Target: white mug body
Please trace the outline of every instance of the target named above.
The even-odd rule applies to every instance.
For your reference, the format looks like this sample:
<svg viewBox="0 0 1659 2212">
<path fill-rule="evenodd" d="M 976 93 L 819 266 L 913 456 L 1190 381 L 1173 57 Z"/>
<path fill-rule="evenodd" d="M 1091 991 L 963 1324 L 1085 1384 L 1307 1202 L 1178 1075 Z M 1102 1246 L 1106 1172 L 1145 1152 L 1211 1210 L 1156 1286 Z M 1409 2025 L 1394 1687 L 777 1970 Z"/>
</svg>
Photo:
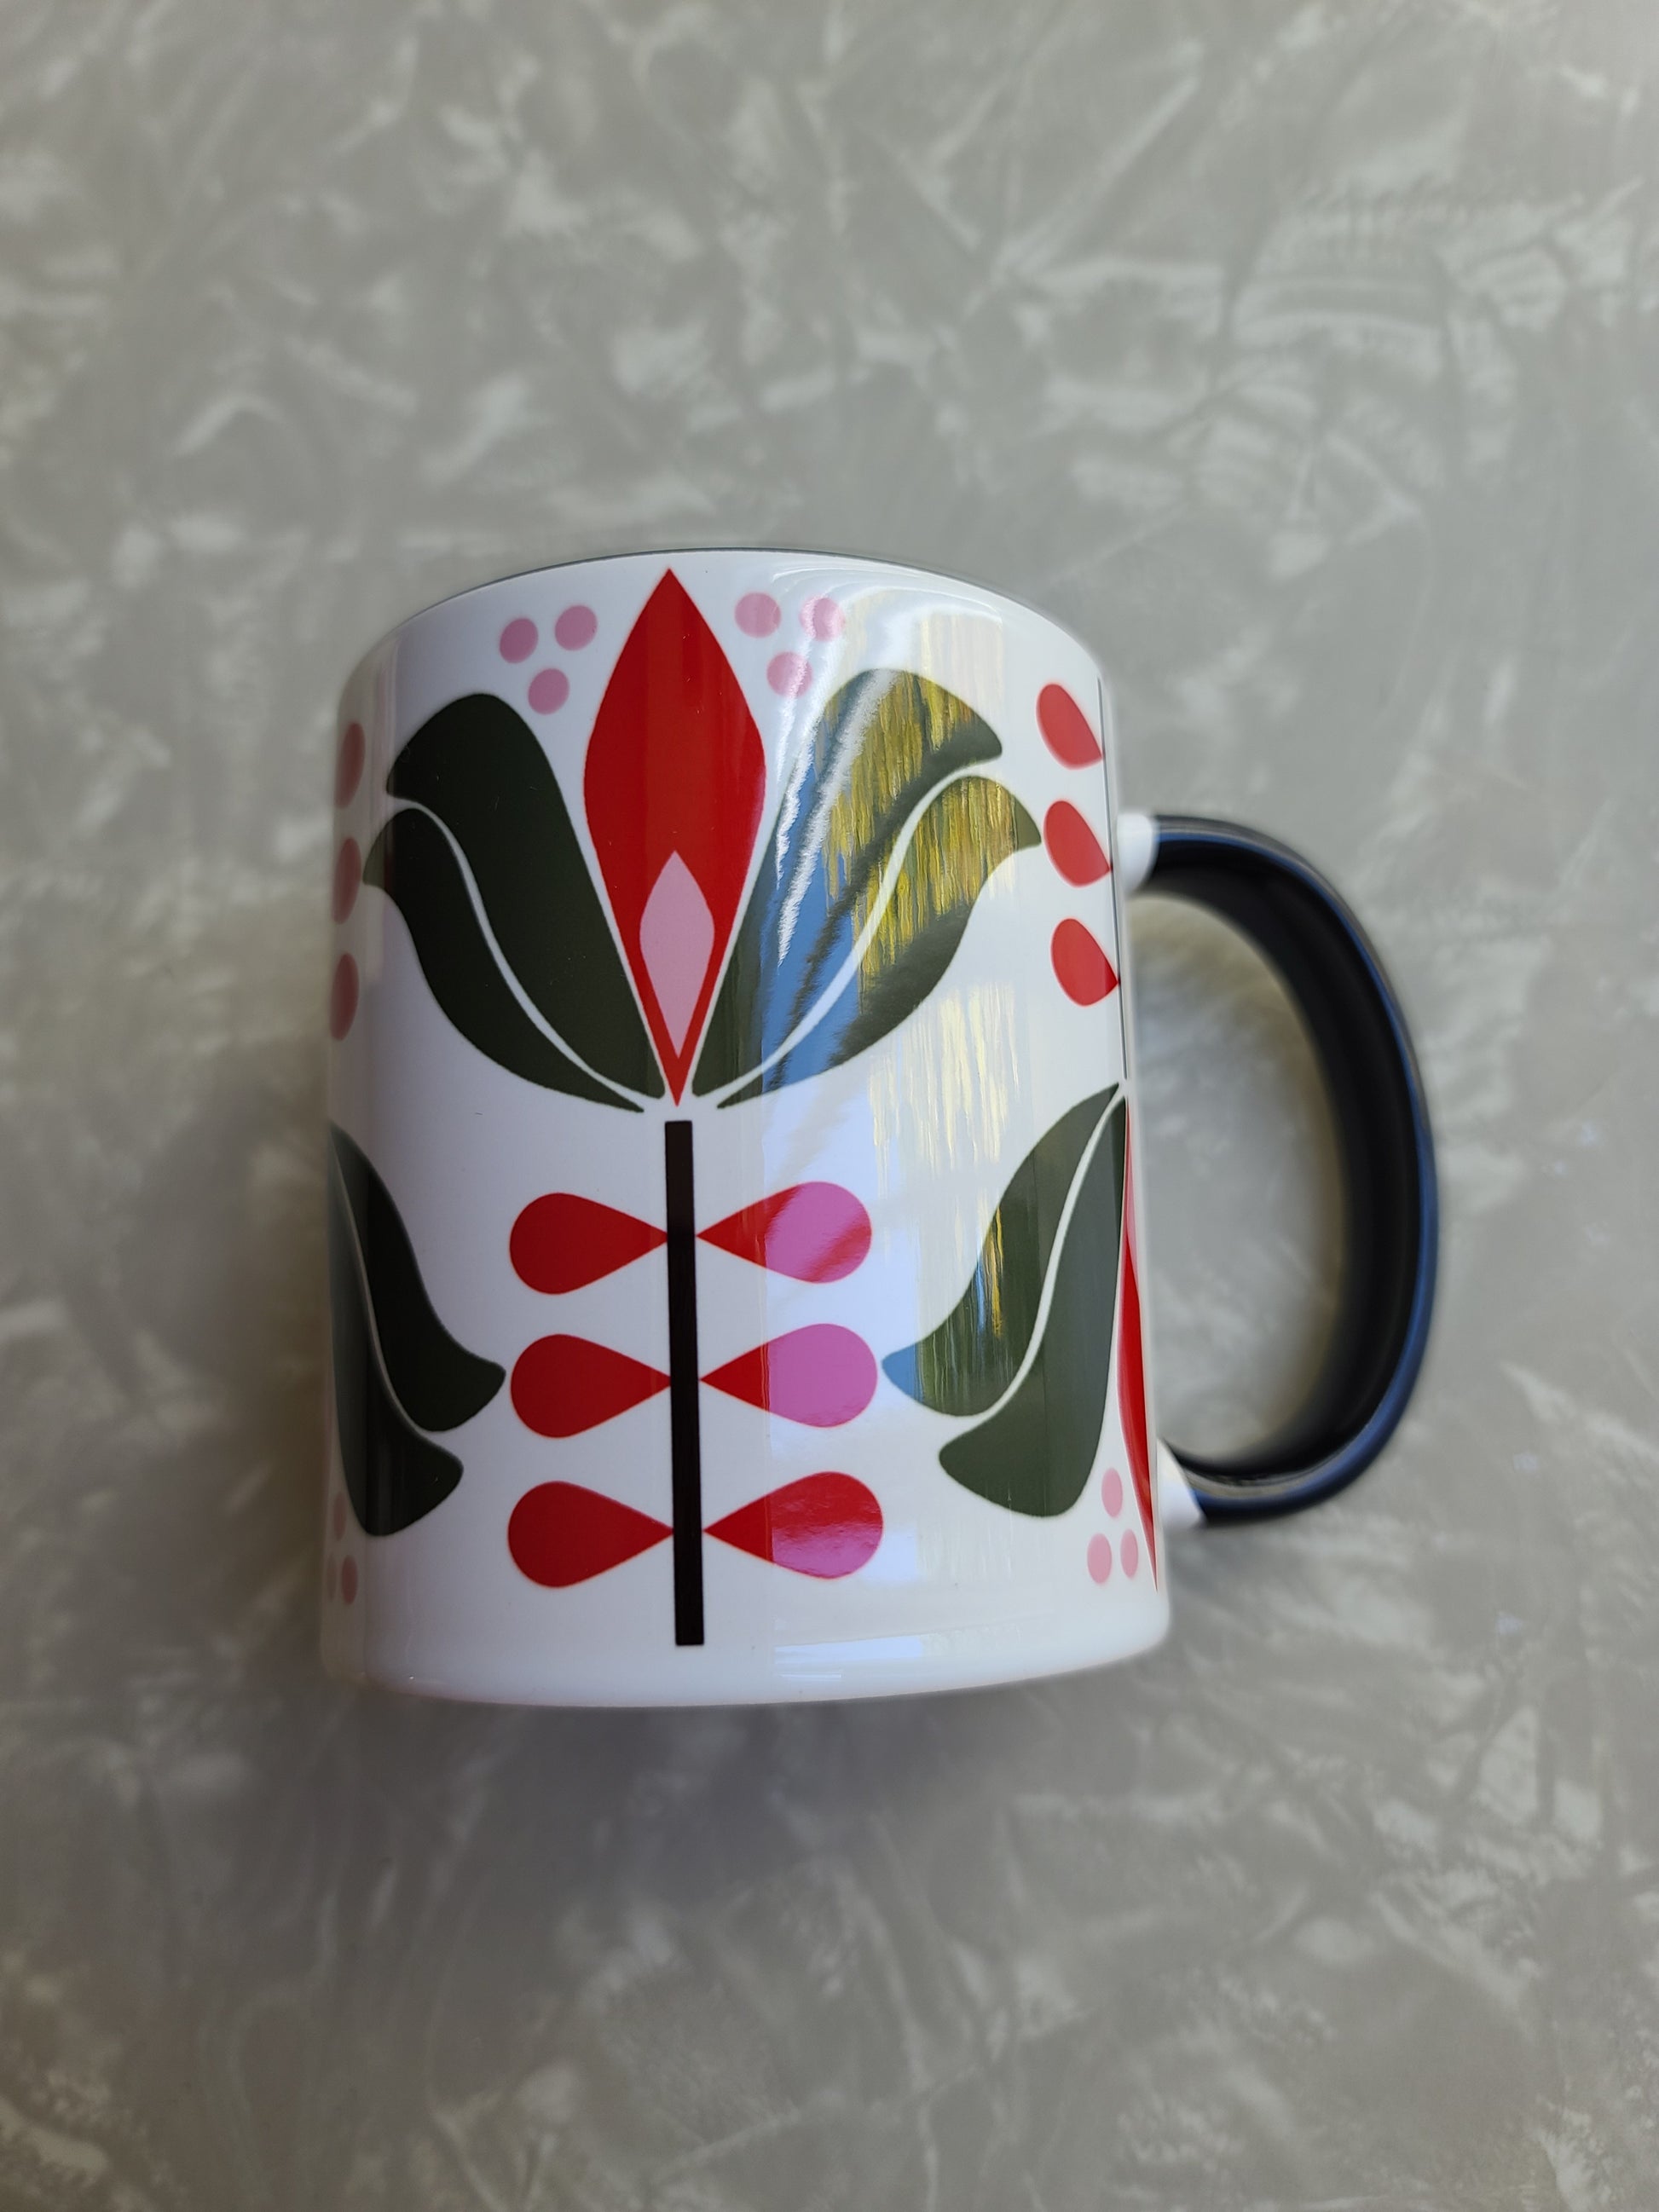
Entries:
<svg viewBox="0 0 1659 2212">
<path fill-rule="evenodd" d="M 580 562 L 488 584 L 416 616 L 368 655 L 342 699 L 329 1081 L 331 1340 L 322 1610 L 324 1658 L 338 1674 L 435 1695 L 526 1703 L 672 1705 L 854 1697 L 981 1685 L 1101 1664 L 1156 1644 L 1169 1621 L 1151 1419 L 1109 694 L 1085 647 L 1040 613 L 975 586 L 874 561 L 720 550 Z"/>
</svg>

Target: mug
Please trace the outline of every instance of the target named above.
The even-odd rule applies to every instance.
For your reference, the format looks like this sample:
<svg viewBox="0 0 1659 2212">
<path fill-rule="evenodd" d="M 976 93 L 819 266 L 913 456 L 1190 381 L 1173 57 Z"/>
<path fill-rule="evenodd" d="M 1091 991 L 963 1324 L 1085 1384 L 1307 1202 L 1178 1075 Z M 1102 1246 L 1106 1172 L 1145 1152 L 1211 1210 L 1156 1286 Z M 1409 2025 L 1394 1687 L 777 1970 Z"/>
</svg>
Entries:
<svg viewBox="0 0 1659 2212">
<path fill-rule="evenodd" d="M 588 561 L 491 582 L 416 615 L 368 653 L 344 689 L 337 763 L 328 1184 L 331 1341 L 322 1647 L 336 1674 L 420 1692 L 507 1702 L 668 1705 L 826 1698 L 970 1686 L 1098 1665 L 1156 1645 L 1170 1619 L 1164 1534 L 1178 1522 L 1277 1514 L 1331 1494 L 1369 1463 L 1401 1417 L 1425 1351 L 1437 1243 L 1434 1161 L 1421 1085 L 1395 995 L 1354 918 L 1304 860 L 1266 838 L 1215 821 L 1118 813 L 1107 685 L 1085 647 L 1039 612 L 976 585 L 872 560 L 725 549 Z M 1121 902 L 1144 882 L 1211 907 L 1252 937 L 1284 976 L 1318 1048 L 1337 1126 L 1347 1207 L 1340 1311 L 1318 1386 L 1287 1431 L 1230 1462 L 1169 1452 L 1156 1443 L 1149 1383 L 1140 1157 Z"/>
</svg>

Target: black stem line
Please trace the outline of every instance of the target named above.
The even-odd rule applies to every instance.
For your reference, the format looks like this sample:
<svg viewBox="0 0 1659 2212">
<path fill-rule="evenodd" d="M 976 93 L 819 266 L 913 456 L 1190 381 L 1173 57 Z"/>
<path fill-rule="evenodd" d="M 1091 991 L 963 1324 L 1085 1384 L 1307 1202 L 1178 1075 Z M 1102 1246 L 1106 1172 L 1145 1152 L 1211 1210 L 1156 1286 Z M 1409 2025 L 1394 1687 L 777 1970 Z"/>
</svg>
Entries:
<svg viewBox="0 0 1659 2212">
<path fill-rule="evenodd" d="M 675 1640 L 678 1645 L 701 1645 L 704 1641 L 699 1375 L 696 1297 L 696 1261 L 692 1127 L 690 1121 L 670 1121 L 665 1126 L 665 1141 Z"/>
</svg>

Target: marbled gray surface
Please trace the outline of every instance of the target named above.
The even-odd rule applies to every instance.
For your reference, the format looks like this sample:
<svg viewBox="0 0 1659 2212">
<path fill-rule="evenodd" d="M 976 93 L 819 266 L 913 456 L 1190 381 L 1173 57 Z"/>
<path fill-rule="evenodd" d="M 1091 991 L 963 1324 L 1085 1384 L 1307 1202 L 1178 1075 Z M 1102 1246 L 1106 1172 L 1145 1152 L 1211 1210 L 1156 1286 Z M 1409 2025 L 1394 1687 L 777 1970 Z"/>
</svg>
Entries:
<svg viewBox="0 0 1659 2212">
<path fill-rule="evenodd" d="M 559 2212 L 1095 2212 L 1095 2208 L 1644 2208 L 1659 2201 L 1659 1178 L 1653 1162 L 1659 1075 L 1659 19 L 1645 0 L 825 0 L 822 6 L 8 0 L 0 51 L 0 2205 L 21 2208 L 559 2208 Z M 420 1705 L 328 1685 L 314 1660 L 320 1373 L 320 1064 L 332 697 L 356 653 L 391 621 L 449 588 L 546 558 L 696 540 L 805 543 L 955 568 L 1041 602 L 1097 644 L 1115 673 L 1127 789 L 1141 802 L 1239 813 L 1307 848 L 1363 907 L 1416 1020 L 1441 1143 L 1448 1224 L 1438 1328 L 1420 1395 L 1395 1448 L 1354 1493 L 1301 1522 L 1179 1548 L 1173 1640 L 1148 1662 L 1089 1680 L 912 1705 L 700 1717 L 520 1715 Z M 1318 1105 L 1282 1012 L 1238 952 L 1151 908 L 1137 924 L 1162 1404 L 1171 1432 L 1218 1440 L 1271 1416 L 1308 1358 L 1331 1233 Z"/>
</svg>

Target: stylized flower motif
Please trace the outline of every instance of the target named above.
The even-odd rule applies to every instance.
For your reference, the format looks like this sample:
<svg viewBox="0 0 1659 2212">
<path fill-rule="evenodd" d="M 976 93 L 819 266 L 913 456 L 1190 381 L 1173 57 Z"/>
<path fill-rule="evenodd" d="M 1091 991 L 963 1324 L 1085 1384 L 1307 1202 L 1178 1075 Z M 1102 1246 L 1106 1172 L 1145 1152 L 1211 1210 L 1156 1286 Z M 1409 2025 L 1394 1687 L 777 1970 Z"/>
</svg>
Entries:
<svg viewBox="0 0 1659 2212">
<path fill-rule="evenodd" d="M 666 1094 L 726 1108 L 839 1066 L 890 1034 L 945 975 L 986 884 L 1007 859 L 1042 842 L 1036 823 L 1007 788 L 979 772 L 1002 751 L 995 732 L 963 701 L 923 677 L 895 669 L 862 672 L 831 696 L 785 775 L 756 869 L 767 790 L 767 754 L 741 686 L 704 617 L 671 569 L 648 598 L 612 669 L 586 747 L 580 790 L 604 900 L 543 745 L 510 705 L 486 693 L 452 702 L 416 731 L 392 762 L 386 788 L 398 805 L 368 854 L 362 875 L 398 906 L 434 1000 L 477 1049 L 526 1079 L 586 1102 L 638 1113 Z M 664 1223 L 642 1222 L 590 1195 L 550 1191 L 523 1212 L 512 1235 L 512 1264 L 534 1289 L 559 1296 L 664 1249 L 670 1326 L 669 1371 L 567 1333 L 538 1338 L 514 1362 L 511 1397 L 520 1417 L 539 1435 L 573 1436 L 666 1391 L 672 1439 L 672 1525 L 568 1483 L 543 1483 L 520 1502 L 508 1528 L 513 1555 L 532 1579 L 562 1588 L 672 1536 L 678 1639 L 702 1640 L 702 1540 L 705 1532 L 775 1564 L 818 1575 L 853 1571 L 879 1540 L 879 1505 L 850 1475 L 818 1474 L 702 1528 L 698 1393 L 709 1386 L 793 1420 L 830 1427 L 858 1417 L 877 1386 L 875 1358 L 854 1332 L 826 1323 L 795 1329 L 704 1373 L 697 1355 L 696 1255 L 699 1241 L 805 1281 L 839 1280 L 868 1254 L 869 1220 L 855 1194 L 823 1183 L 765 1194 L 712 1228 L 696 1225 L 691 1119 L 665 1119 Z M 837 635 L 839 610 L 814 602 L 811 635 Z"/>
<path fill-rule="evenodd" d="M 1154 1544 L 1138 1293 L 1133 1268 L 1133 1218 L 1127 1191 L 1127 1113 L 1122 1092 L 1114 1090 L 1082 1101 L 1048 1128 L 1014 1173 L 988 1223 L 978 1265 L 957 1304 L 928 1335 L 883 1361 L 890 1381 L 936 1413 L 959 1418 L 985 1416 L 940 1447 L 940 1466 L 956 1480 L 984 1498 L 1024 1515 L 1049 1518 L 1069 1511 L 1084 1492 L 1099 1443 L 1108 1392 L 1110 1324 L 1121 1278 L 1122 1316 L 1118 1333 L 1120 1406 L 1150 1555 Z"/>
<path fill-rule="evenodd" d="M 331 1128 L 328 1196 L 328 1235 L 335 1405 L 345 1486 L 356 1520 L 368 1535 L 390 1534 L 409 1527 L 444 1501 L 462 1478 L 461 1462 L 422 1431 L 446 1431 L 463 1425 L 492 1400 L 504 1378 L 502 1368 L 465 1350 L 449 1334 L 431 1306 L 407 1231 L 387 1188 L 359 1147 L 342 1129 Z"/>
<path fill-rule="evenodd" d="M 370 848 L 363 875 L 398 904 L 433 994 L 457 1028 L 497 1063 L 541 1085 L 629 1110 L 687 1087 L 726 1106 L 838 1066 L 882 1039 L 912 1013 L 943 977 L 990 877 L 1014 854 L 1042 843 L 1037 824 L 1006 787 L 974 771 L 1000 757 L 1000 740 L 965 702 L 924 677 L 893 669 L 862 672 L 832 696 L 786 777 L 752 883 L 749 880 L 766 793 L 765 751 L 739 684 L 704 619 L 671 570 L 650 596 L 617 661 L 593 725 L 582 779 L 585 809 L 611 910 L 607 918 L 542 744 L 511 706 L 486 693 L 452 702 L 415 732 L 393 761 L 386 788 L 401 805 Z"/>
</svg>

